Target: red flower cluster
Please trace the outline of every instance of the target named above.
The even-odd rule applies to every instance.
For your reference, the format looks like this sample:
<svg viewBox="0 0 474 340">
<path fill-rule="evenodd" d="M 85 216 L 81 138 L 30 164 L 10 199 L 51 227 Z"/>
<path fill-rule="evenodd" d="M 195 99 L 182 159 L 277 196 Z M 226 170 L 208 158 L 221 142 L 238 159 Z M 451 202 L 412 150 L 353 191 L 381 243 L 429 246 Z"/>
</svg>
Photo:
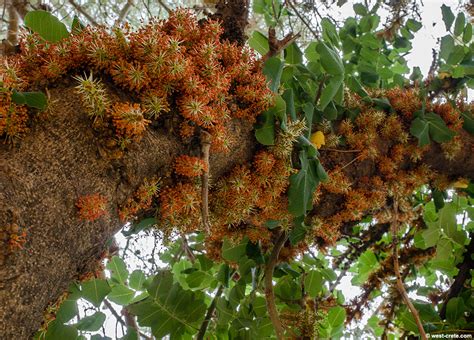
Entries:
<svg viewBox="0 0 474 340">
<path fill-rule="evenodd" d="M 127 27 L 113 29 L 112 34 L 104 27 L 89 27 L 57 43 L 46 43 L 36 35 L 27 35 L 21 42 L 21 54 L 17 55 L 19 76 L 27 85 L 41 85 L 83 68 L 111 76 L 115 84 L 133 93 L 141 99 L 144 112 L 147 118 L 158 119 L 161 114 L 172 111 L 177 112 L 193 125 L 204 128 L 219 138 L 213 138 L 214 149 L 225 150 L 228 143 L 226 124 L 233 118 L 242 118 L 253 122 L 258 115 L 272 104 L 273 95 L 266 85 L 266 81 L 250 50 L 219 40 L 222 30 L 219 24 L 211 20 L 200 25 L 189 11 L 179 10 L 172 13 L 168 20 L 155 20 L 134 32 Z M 113 108 L 115 125 L 120 136 L 134 139 L 147 124 L 137 112 L 136 104 L 120 104 Z M 186 124 L 182 135 L 187 137 L 194 132 Z M 123 117 L 124 111 L 134 113 L 129 117 Z"/>
<path fill-rule="evenodd" d="M 175 164 L 174 168 L 176 173 L 183 176 L 190 177 L 197 177 L 202 175 L 203 173 L 208 171 L 208 168 L 205 162 L 201 159 L 197 157 L 193 157 L 185 155 L 181 155 L 175 160 Z"/>
<path fill-rule="evenodd" d="M 84 220 L 89 221 L 94 221 L 107 214 L 107 198 L 99 194 L 90 194 L 92 195 L 81 196 L 76 204 L 79 211 L 79 217 Z"/>
</svg>

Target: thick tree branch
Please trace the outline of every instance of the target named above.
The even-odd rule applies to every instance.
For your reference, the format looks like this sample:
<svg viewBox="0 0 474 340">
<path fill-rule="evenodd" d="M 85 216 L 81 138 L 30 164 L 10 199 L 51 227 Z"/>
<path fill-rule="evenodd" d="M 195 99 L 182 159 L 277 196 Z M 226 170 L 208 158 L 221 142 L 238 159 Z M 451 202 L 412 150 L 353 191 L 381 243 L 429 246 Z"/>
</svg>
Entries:
<svg viewBox="0 0 474 340">
<path fill-rule="evenodd" d="M 287 239 L 287 232 L 283 230 L 280 234 L 274 246 L 271 254 L 265 267 L 264 275 L 265 293 L 267 309 L 269 314 L 270 319 L 275 329 L 275 332 L 278 340 L 284 339 L 284 329 L 281 323 L 275 301 L 275 298 L 273 288 L 273 274 L 275 266 L 277 262 L 280 251 L 284 245 Z"/>
</svg>

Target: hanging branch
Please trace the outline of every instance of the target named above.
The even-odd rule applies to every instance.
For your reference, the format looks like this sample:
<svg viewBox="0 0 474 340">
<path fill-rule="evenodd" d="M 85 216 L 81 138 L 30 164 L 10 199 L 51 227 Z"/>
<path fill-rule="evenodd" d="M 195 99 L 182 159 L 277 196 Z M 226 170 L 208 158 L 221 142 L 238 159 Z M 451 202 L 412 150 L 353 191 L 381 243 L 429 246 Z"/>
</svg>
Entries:
<svg viewBox="0 0 474 340">
<path fill-rule="evenodd" d="M 124 20 L 131 8 L 134 4 L 134 0 L 127 0 L 127 1 L 122 9 L 119 14 L 119 16 L 115 23 L 117 25 L 121 23 Z"/>
<path fill-rule="evenodd" d="M 269 316 L 275 329 L 276 335 L 278 340 L 284 339 L 284 330 L 279 317 L 275 302 L 275 298 L 273 288 L 273 274 L 275 266 L 277 262 L 280 251 L 285 243 L 287 238 L 287 233 L 284 229 L 280 234 L 276 243 L 275 244 L 269 259 L 265 267 L 264 276 L 266 304 L 268 310 Z"/>
<path fill-rule="evenodd" d="M 200 138 L 201 140 L 201 146 L 202 158 L 205 163 L 207 171 L 204 171 L 201 177 L 202 183 L 202 189 L 201 193 L 202 203 L 202 220 L 205 231 L 209 233 L 210 228 L 209 221 L 208 195 L 209 187 L 209 174 L 210 170 L 209 157 L 211 142 L 211 135 L 202 129 Z"/>
<path fill-rule="evenodd" d="M 76 11 L 83 15 L 92 25 L 97 26 L 98 26 L 98 24 L 96 20 L 90 15 L 78 4 L 73 0 L 69 0 L 69 3 L 74 7 Z"/>
<path fill-rule="evenodd" d="M 185 235 L 182 235 L 182 248 L 187 257 L 193 265 L 195 262 L 196 258 L 190 247 L 186 237 Z"/>
<path fill-rule="evenodd" d="M 403 280 L 400 273 L 398 247 L 399 240 L 398 239 L 398 204 L 395 198 L 394 205 L 394 219 L 392 223 L 392 237 L 393 255 L 393 259 L 394 271 L 396 278 L 397 287 L 402 298 L 408 307 L 414 318 L 418 328 L 420 335 L 423 340 L 428 339 L 425 332 L 418 312 L 412 303 L 403 284 Z"/>
<path fill-rule="evenodd" d="M 211 304 L 208 308 L 206 315 L 197 335 L 196 339 L 199 340 L 203 340 L 209 324 L 217 304 L 218 299 L 222 294 L 224 287 L 223 285 L 220 285 L 211 303 Z"/>
<path fill-rule="evenodd" d="M 126 320 L 125 322 L 123 319 L 108 300 L 104 298 L 104 303 L 106 307 L 107 307 L 117 320 L 119 323 L 126 327 L 131 327 L 135 329 L 140 336 L 148 340 L 152 340 L 152 338 L 145 334 L 139 331 L 138 325 L 136 323 L 135 318 L 131 315 L 129 313 L 125 308 L 122 310 L 122 314 L 125 316 Z"/>
</svg>

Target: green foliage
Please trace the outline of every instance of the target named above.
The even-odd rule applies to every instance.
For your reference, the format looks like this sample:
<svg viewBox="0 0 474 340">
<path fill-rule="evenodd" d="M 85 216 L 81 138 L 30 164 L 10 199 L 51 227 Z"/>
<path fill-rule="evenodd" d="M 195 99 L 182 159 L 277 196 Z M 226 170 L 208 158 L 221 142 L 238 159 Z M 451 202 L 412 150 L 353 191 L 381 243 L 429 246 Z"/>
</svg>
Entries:
<svg viewBox="0 0 474 340">
<path fill-rule="evenodd" d="M 69 36 L 69 33 L 64 23 L 58 20 L 55 16 L 48 12 L 40 10 L 31 11 L 26 14 L 24 20 L 25 26 L 32 30 L 45 40 L 51 42 L 57 42 Z"/>
<path fill-rule="evenodd" d="M 47 105 L 47 99 L 43 92 L 17 92 L 15 89 L 12 94 L 12 101 L 19 105 L 24 105 L 41 110 L 45 109 Z"/>
</svg>

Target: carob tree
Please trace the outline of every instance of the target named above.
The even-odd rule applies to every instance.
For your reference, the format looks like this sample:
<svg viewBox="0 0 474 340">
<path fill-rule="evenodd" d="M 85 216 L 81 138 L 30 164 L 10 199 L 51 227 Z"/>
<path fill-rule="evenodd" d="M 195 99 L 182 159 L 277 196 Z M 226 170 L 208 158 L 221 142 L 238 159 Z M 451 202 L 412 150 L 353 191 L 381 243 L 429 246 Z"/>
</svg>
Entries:
<svg viewBox="0 0 474 340">
<path fill-rule="evenodd" d="M 185 9 L 172 12 L 167 20 L 153 20 L 136 30 L 127 27 L 83 27 L 76 19 L 70 31 L 47 12 L 37 11 L 25 15 L 25 24 L 32 32 L 22 36 L 19 52 L 1 60 L 0 134 L 7 141 L 0 146 L 0 255 L 0 334 L 6 338 L 29 338 L 40 326 L 44 310 L 49 309 L 38 338 L 78 338 L 78 332 L 98 330 L 105 316 L 101 311 L 76 323 L 69 322 L 77 313 L 76 299 L 83 297 L 97 307 L 109 300 L 123 306 L 124 324 L 134 338 L 148 326 L 156 338 L 169 334 L 176 339 L 195 334 L 202 340 L 208 331 L 231 337 L 307 338 L 337 336 L 343 333 L 344 321 L 359 317 L 375 290 L 381 294 L 382 283 L 388 283 L 390 299 L 380 305 L 388 320 L 373 327 L 381 335 L 398 328 L 416 334 L 472 325 L 472 300 L 468 286 L 473 268 L 467 227 L 458 228 L 455 215 L 464 210 L 472 216 L 474 165 L 472 108 L 459 94 L 466 84 L 472 86 L 472 24 L 442 8 L 449 35 L 442 39 L 438 73 L 423 81 L 416 71 L 408 82 L 402 55 L 421 24 L 413 19 L 379 32 L 377 14 L 360 4 L 354 7 L 359 20 L 350 17 L 339 30 L 329 19 L 322 19 L 322 39 L 308 44 L 303 55 L 292 33 L 281 40 L 275 38 L 275 25 L 270 22 L 269 38 L 255 32 L 249 44 L 265 57 L 261 61 L 243 43 L 249 3 L 220 1 L 214 18 L 225 20 L 223 25 L 211 18 L 199 21 Z M 169 250 L 171 267 L 147 278 L 139 270 L 129 275 L 124 262 L 106 251 L 106 242 L 127 222 L 134 228 L 155 227 L 166 236 L 180 234 L 182 248 Z M 438 313 L 433 306 L 410 302 L 403 281 L 421 266 L 433 271 L 447 264 L 459 265 L 459 273 L 447 270 L 455 281 Z M 334 290 L 352 261 L 365 256 L 358 264 L 365 293 L 350 304 L 341 302 Z M 343 265 L 338 279 L 320 257 L 308 258 L 315 248 L 323 251 L 345 239 L 351 246 L 335 265 Z M 285 7 L 258 2 L 255 11 L 279 20 L 289 13 Z M 443 193 L 452 185 L 459 191 L 454 202 L 444 203 Z M 451 261 L 425 266 L 436 254 L 435 246 Z M 105 278 L 99 262 L 107 256 L 111 278 Z M 464 317 L 463 325 L 454 320 L 453 313 Z M 197 239 L 190 247 L 185 234 Z"/>
</svg>

